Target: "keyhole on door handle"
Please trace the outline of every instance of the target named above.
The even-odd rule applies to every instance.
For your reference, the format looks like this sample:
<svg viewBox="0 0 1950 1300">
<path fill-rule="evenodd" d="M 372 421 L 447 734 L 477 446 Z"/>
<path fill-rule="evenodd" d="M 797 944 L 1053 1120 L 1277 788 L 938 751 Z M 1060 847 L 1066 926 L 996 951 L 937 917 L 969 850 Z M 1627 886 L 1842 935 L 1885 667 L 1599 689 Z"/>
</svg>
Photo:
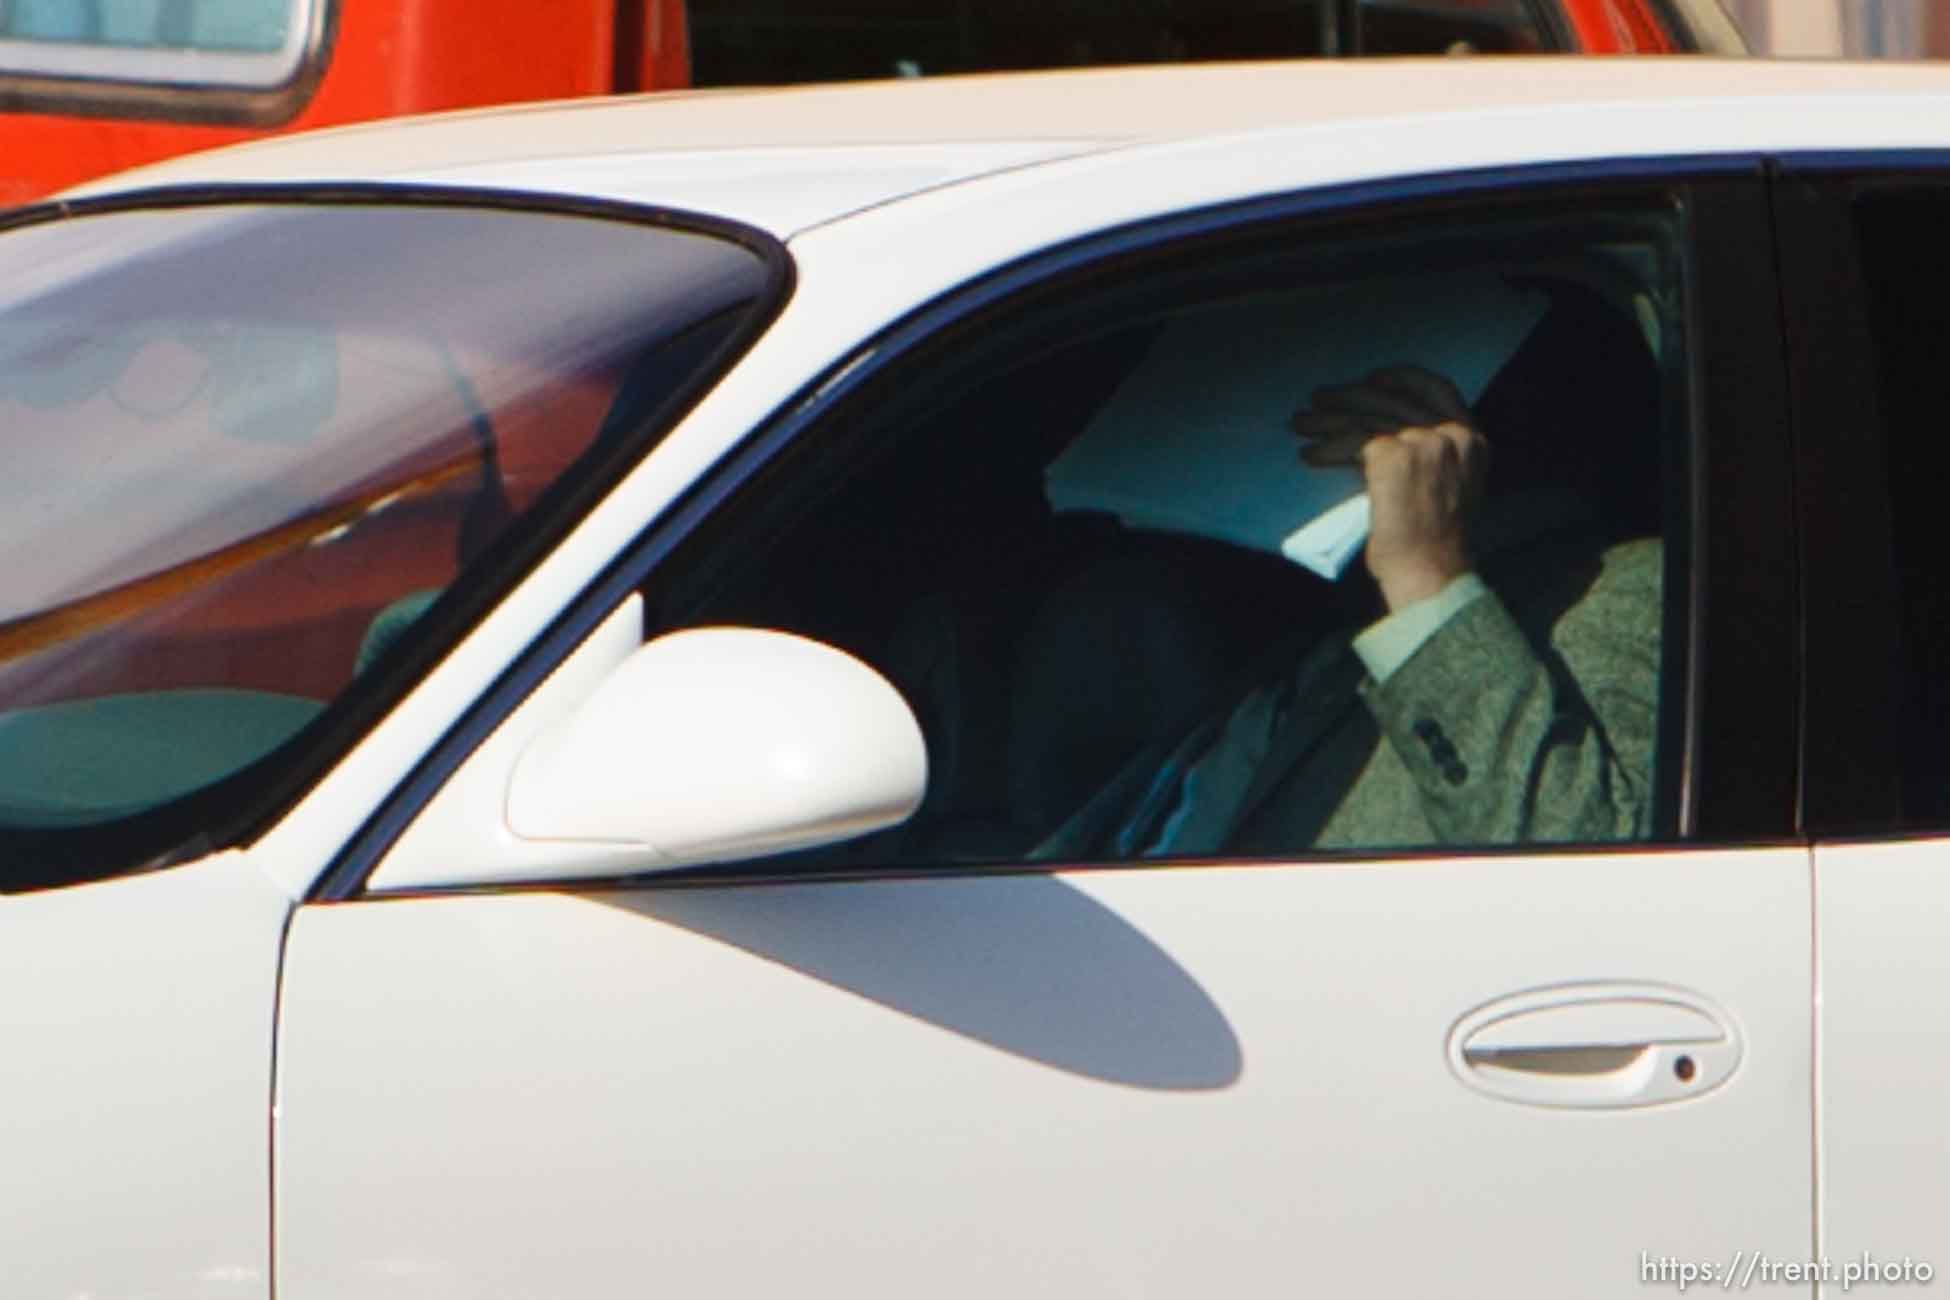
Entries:
<svg viewBox="0 0 1950 1300">
<path fill-rule="evenodd" d="M 1697 1067 L 1691 1055 L 1681 1055 L 1674 1061 L 1674 1071 L 1675 1075 L 1681 1083 L 1690 1083 L 1695 1076 Z"/>
</svg>

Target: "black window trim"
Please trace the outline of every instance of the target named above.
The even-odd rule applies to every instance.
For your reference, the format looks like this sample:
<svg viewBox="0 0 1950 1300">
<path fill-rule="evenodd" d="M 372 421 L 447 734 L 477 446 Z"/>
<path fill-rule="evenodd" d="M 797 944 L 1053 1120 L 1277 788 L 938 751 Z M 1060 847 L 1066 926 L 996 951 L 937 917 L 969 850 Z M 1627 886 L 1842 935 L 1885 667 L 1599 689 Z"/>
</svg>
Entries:
<svg viewBox="0 0 1950 1300">
<path fill-rule="evenodd" d="M 268 127 L 289 123 L 311 102 L 334 55 L 341 0 L 293 0 L 295 22 L 282 50 L 264 53 L 158 49 L 0 38 L 0 113 L 25 113 L 169 121 L 192 124 Z"/>
<path fill-rule="evenodd" d="M 48 202 L 0 214 L 0 233 L 84 215 L 238 205 L 321 207 L 412 206 L 591 218 L 711 237 L 747 250 L 760 263 L 765 281 L 760 300 L 703 367 L 637 424 L 635 431 L 570 470 L 537 506 L 535 517 L 489 545 L 468 582 L 458 584 L 420 620 L 426 631 L 405 639 L 302 732 L 259 763 L 159 809 L 95 831 L 72 831 L 74 849 L 49 862 L 7 863 L 0 896 L 113 878 L 193 861 L 215 851 L 251 842 L 277 822 L 576 526 L 768 329 L 791 296 L 797 277 L 785 245 L 766 231 L 721 217 L 619 202 L 460 187 L 384 183 L 320 185 L 207 185 L 159 188 L 80 200 Z"/>
<path fill-rule="evenodd" d="M 1692 682 L 1703 698 L 1694 711 L 1689 792 L 1694 833 L 1705 843 L 1801 842 L 1803 603 L 1799 574 L 1790 427 L 1791 398 L 1773 221 L 1764 171 L 1754 184 L 1729 188 L 1717 202 L 1699 205 L 1694 261 L 1700 329 L 1695 353 L 1694 426 L 1708 435 L 1697 439 L 1695 512 L 1696 581 L 1710 583 L 1711 595 L 1699 594 Z"/>
<path fill-rule="evenodd" d="M 708 471 L 591 584 L 431 750 L 321 874 L 307 902 L 355 900 L 391 844 L 480 742 L 711 514 L 780 453 L 882 368 L 939 332 L 1059 275 L 1100 265 L 1188 237 L 1229 234 L 1254 225 L 1450 199 L 1537 198 L 1574 187 L 1665 184 L 1746 195 L 1750 205 L 1763 205 L 1764 157 L 1745 153 L 1601 159 L 1425 174 L 1221 204 L 1098 233 L 1021 259 L 916 309 L 813 379 Z M 1679 839 L 1651 845 L 1509 846 L 1504 853 L 1696 851 L 1707 841 L 1717 846 L 1778 843 L 1794 836 L 1780 793 L 1791 794 L 1796 773 L 1793 750 L 1750 746 L 1752 762 L 1715 784 L 1693 766 L 1707 717 L 1748 709 L 1753 695 L 1790 701 L 1799 657 L 1782 653 L 1757 668 L 1727 655 L 1703 656 L 1715 625 L 1737 601 L 1705 601 L 1707 556 L 1688 584 L 1687 704 L 1685 769 L 1678 775 Z M 1695 430 L 1726 425 L 1713 476 L 1706 455 L 1693 456 L 1694 534 L 1703 535 L 1709 492 L 1723 498 L 1715 508 L 1772 520 L 1790 505 L 1779 482 L 1726 472 L 1754 454 L 1749 441 L 1776 438 L 1782 425 L 1767 416 L 1785 400 L 1777 333 L 1743 321 L 1713 332 L 1729 350 L 1772 356 L 1782 392 L 1761 410 L 1724 377 L 1752 374 L 1729 355 L 1695 360 L 1690 385 Z M 734 866 L 631 876 L 628 887 L 680 887 L 794 880 L 997 873 L 995 866 L 779 874 L 760 865 L 747 872 Z M 1765 235 L 1729 220 L 1716 230 L 1732 264 L 1703 291 L 1773 302 L 1771 246 Z M 1444 848 L 1388 854 L 1401 858 L 1454 856 Z M 1763 603 L 1768 618 L 1791 616 L 1777 600 Z M 1781 580 L 1793 584 L 1782 530 Z M 592 889 L 616 889 L 626 882 L 609 878 L 585 883 Z M 1009 869 L 1039 875 L 1058 868 L 1036 863 Z M 552 881 L 534 888 L 573 889 L 577 882 Z M 1723 206 L 1726 198 L 1715 191 L 1701 207 Z M 1062 864 L 1062 870 L 1087 869 L 1094 864 Z M 1760 279 L 1746 278 L 1759 257 Z"/>
</svg>

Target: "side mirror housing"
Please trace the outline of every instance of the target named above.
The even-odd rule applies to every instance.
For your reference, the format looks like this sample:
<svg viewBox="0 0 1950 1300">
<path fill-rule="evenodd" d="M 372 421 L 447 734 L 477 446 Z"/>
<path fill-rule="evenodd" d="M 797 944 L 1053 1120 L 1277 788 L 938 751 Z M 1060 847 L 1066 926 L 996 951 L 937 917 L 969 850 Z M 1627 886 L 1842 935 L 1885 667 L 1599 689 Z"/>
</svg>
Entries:
<svg viewBox="0 0 1950 1300">
<path fill-rule="evenodd" d="M 925 745 L 906 702 L 876 671 L 842 651 L 792 635 L 746 628 L 682 630 L 643 644 L 641 597 L 631 594 L 454 772 L 392 846 L 366 882 L 370 892 L 602 879 L 817 846 L 900 823 L 917 808 L 927 784 Z"/>
<path fill-rule="evenodd" d="M 507 827 L 518 840 L 639 848 L 653 855 L 654 865 L 672 867 L 719 862 L 834 843 L 897 824 L 913 814 L 926 790 L 927 762 L 921 730 L 902 696 L 872 668 L 836 648 L 782 632 L 721 626 L 673 632 L 643 646 L 616 668 L 578 708 L 534 737 L 515 764 L 506 803 Z"/>
</svg>

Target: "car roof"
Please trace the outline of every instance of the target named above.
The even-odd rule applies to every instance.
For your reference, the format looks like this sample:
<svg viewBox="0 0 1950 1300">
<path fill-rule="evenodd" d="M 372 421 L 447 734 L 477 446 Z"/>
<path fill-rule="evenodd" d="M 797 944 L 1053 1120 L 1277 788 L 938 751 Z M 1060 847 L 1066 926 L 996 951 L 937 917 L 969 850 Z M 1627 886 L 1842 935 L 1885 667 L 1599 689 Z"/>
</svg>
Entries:
<svg viewBox="0 0 1950 1300">
<path fill-rule="evenodd" d="M 942 186 L 1065 158 L 1206 137 L 1475 113 L 1513 113 L 1546 121 L 1554 111 L 1696 103 L 1703 110 L 1806 115 L 1847 99 L 1938 98 L 1937 121 L 1950 106 L 1950 69 L 1927 65 L 1696 58 L 1562 58 L 1525 56 L 1183 65 L 931 78 L 780 88 L 679 92 L 515 106 L 387 121 L 275 138 L 164 162 L 69 190 L 67 198 L 158 186 L 323 182 L 414 182 L 564 194 L 690 209 L 757 225 L 782 236 Z"/>
</svg>

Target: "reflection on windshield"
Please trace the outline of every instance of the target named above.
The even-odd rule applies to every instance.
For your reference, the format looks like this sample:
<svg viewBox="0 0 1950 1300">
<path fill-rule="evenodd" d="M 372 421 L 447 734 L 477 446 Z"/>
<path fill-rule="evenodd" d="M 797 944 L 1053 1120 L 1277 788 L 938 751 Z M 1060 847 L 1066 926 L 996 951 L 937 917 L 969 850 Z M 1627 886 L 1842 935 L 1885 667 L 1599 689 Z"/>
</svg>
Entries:
<svg viewBox="0 0 1950 1300">
<path fill-rule="evenodd" d="M 708 236 L 579 217 L 435 207 L 253 205 L 85 215 L 0 234 L 0 415 L 9 472 L 0 482 L 0 551 L 19 560 L 0 570 L 0 830 L 87 825 L 152 809 L 248 767 L 296 734 L 593 444 L 607 421 L 619 431 L 696 372 L 758 296 L 765 272 L 751 252 Z"/>
</svg>

